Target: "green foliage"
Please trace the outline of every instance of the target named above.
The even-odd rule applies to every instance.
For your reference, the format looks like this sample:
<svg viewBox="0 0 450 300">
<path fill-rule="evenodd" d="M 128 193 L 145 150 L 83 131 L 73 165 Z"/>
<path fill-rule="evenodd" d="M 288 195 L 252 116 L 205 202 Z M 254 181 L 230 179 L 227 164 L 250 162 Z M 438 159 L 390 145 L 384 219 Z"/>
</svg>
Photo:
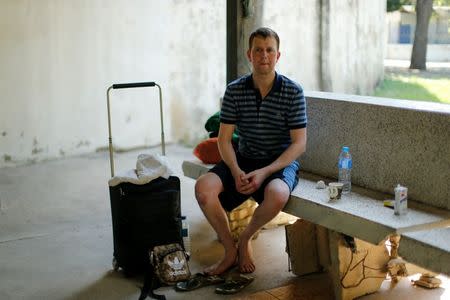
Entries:
<svg viewBox="0 0 450 300">
<path fill-rule="evenodd" d="M 387 0 L 387 11 L 389 12 L 398 10 L 402 5 L 411 5 L 412 3 L 412 1 L 410 0 Z"/>
<path fill-rule="evenodd" d="M 433 0 L 433 5 L 436 6 L 450 6 L 450 0 Z"/>
<path fill-rule="evenodd" d="M 386 0 L 387 2 L 387 11 L 389 12 L 398 10 L 402 5 L 414 5 L 415 7 L 416 1 L 412 0 Z M 433 6 L 450 6 L 450 0 L 433 0 Z"/>
</svg>

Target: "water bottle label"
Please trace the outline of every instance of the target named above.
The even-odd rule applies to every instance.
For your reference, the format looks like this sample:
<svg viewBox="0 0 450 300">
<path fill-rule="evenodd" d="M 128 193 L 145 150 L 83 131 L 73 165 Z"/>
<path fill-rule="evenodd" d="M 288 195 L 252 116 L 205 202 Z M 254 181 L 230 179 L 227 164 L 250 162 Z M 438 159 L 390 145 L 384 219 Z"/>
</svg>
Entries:
<svg viewBox="0 0 450 300">
<path fill-rule="evenodd" d="M 352 167 L 352 160 L 347 159 L 343 159 L 339 161 L 339 168 L 342 169 L 351 169 Z"/>
</svg>

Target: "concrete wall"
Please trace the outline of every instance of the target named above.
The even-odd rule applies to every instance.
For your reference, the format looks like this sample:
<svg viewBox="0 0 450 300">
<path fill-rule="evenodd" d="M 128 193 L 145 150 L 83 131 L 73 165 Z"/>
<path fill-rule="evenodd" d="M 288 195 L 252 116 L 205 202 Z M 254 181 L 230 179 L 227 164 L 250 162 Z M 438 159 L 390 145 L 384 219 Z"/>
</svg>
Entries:
<svg viewBox="0 0 450 300">
<path fill-rule="evenodd" d="M 330 73 L 331 83 L 331 88 L 323 91 L 330 91 L 342 93 L 359 94 L 365 95 L 370 93 L 378 84 L 382 80 L 384 71 L 383 61 L 384 55 L 383 50 L 385 38 L 384 24 L 385 24 L 386 1 L 372 1 L 368 0 L 358 1 L 350 1 L 330 0 L 329 49 L 328 53 L 324 54 L 330 62 L 328 69 Z"/>
<path fill-rule="evenodd" d="M 280 36 L 281 42 L 280 47 L 281 55 L 277 70 L 300 83 L 304 89 L 311 90 L 321 90 L 321 74 L 320 70 L 321 66 L 320 55 L 320 8 L 319 1 L 315 0 L 293 1 L 284 1 L 282 6 L 277 0 L 266 0 L 263 15 L 266 24 L 276 30 Z M 286 23 L 294 24 L 291 26 L 285 26 Z M 278 11 L 284 11 L 284 14 L 278 14 Z"/>
<path fill-rule="evenodd" d="M 96 151 L 107 146 L 106 88 L 115 82 L 156 81 L 162 86 L 164 102 L 166 142 L 182 141 L 193 145 L 206 135 L 203 126 L 206 118 L 219 109 L 219 98 L 223 95 L 226 79 L 226 23 L 226 1 L 180 0 L 89 0 L 17 0 L 0 2 L 0 167 L 9 166 Z M 313 0 L 291 1 L 262 0 L 251 2 L 258 20 L 239 19 L 247 24 L 240 37 L 245 48 L 238 49 L 245 64 L 248 33 L 256 26 L 270 26 L 280 33 L 282 55 L 277 70 L 300 82 L 306 90 L 320 90 L 353 93 L 370 91 L 383 76 L 382 58 L 385 2 L 364 0 Z M 114 91 L 112 96 L 113 142 L 117 148 L 130 148 L 145 145 L 157 145 L 160 140 L 158 97 L 156 88 L 133 90 Z M 244 73 L 251 70 L 244 65 Z"/>
<path fill-rule="evenodd" d="M 427 44 L 427 51 L 426 60 L 429 62 L 450 62 L 450 44 Z M 407 60 L 411 59 L 412 48 L 412 44 L 387 44 L 387 48 L 386 57 L 388 59 Z"/>
<path fill-rule="evenodd" d="M 97 0 L 16 0 L 0 2 L 0 167 L 94 151 L 107 145 L 106 88 L 114 83 L 140 81 L 156 81 L 162 86 L 166 119 L 166 135 L 168 141 L 184 140 L 188 141 L 199 136 L 204 126 L 197 120 L 202 120 L 218 109 L 218 100 L 223 92 L 225 77 L 225 1 L 181 0 L 164 1 L 154 0 L 117 0 L 113 1 Z M 158 144 L 160 140 L 159 127 L 159 114 L 157 90 L 138 89 L 114 92 L 112 101 L 113 131 L 114 144 L 122 148 Z"/>
<path fill-rule="evenodd" d="M 252 70 L 244 55 L 248 44 L 246 37 L 257 27 L 261 24 L 272 28 L 280 34 L 281 43 L 280 47 L 281 55 L 277 70 L 299 82 L 307 90 L 318 90 L 347 93 L 366 94 L 370 93 L 382 79 L 384 72 L 383 65 L 385 38 L 385 19 L 386 1 L 355 0 L 344 1 L 338 0 L 328 0 L 322 1 L 316 0 L 290 1 L 262 0 L 249 2 L 254 4 L 254 11 L 262 12 L 262 17 L 256 15 L 251 18 L 239 20 L 240 31 L 239 36 L 241 43 L 238 54 L 239 64 L 238 73 L 243 74 Z"/>
<path fill-rule="evenodd" d="M 450 15 L 450 10 L 446 7 L 434 6 L 432 15 L 429 22 L 428 33 L 428 43 L 433 44 L 446 44 L 450 43 L 449 23 Z M 401 42 L 399 39 L 400 25 L 410 25 L 410 30 L 409 39 L 412 43 L 414 39 L 416 24 L 416 19 L 415 8 L 409 6 L 408 12 L 397 11 L 386 13 L 386 25 L 388 28 L 388 42 L 393 44 Z"/>
<path fill-rule="evenodd" d="M 408 187 L 408 198 L 440 208 L 450 210 L 450 153 L 450 106 L 443 104 L 335 94 L 311 92 L 307 94 L 308 104 L 308 136 L 307 151 L 301 158 L 302 169 L 328 177 L 337 178 L 337 163 L 340 150 L 343 145 L 349 146 L 353 159 L 352 183 L 364 187 L 392 194 L 395 186 L 399 183 Z"/>
</svg>

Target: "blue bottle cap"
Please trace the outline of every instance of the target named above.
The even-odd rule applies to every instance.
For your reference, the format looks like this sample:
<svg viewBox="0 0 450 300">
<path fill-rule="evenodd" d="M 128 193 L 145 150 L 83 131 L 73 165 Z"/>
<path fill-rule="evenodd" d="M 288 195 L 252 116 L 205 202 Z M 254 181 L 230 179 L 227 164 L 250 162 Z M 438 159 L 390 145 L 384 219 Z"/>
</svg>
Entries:
<svg viewBox="0 0 450 300">
<path fill-rule="evenodd" d="M 343 146 L 342 149 L 342 151 L 347 152 L 349 152 L 349 147 L 347 146 Z"/>
</svg>

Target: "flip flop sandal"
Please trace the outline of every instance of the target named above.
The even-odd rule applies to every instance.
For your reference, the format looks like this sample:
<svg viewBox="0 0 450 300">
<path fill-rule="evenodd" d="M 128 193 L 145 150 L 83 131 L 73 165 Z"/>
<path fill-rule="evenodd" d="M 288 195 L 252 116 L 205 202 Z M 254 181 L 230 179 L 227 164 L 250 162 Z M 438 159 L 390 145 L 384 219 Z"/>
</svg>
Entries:
<svg viewBox="0 0 450 300">
<path fill-rule="evenodd" d="M 191 278 L 189 280 L 176 283 L 175 287 L 174 287 L 176 291 L 183 292 L 190 291 L 203 287 L 218 284 L 225 282 L 225 280 L 223 277 L 216 275 L 209 275 L 201 273 L 197 273 Z"/>
<path fill-rule="evenodd" d="M 238 278 L 233 278 L 218 286 L 214 291 L 218 294 L 223 294 L 225 295 L 234 294 L 240 291 L 250 284 L 254 279 L 255 278 L 247 275 L 241 274 Z"/>
</svg>

